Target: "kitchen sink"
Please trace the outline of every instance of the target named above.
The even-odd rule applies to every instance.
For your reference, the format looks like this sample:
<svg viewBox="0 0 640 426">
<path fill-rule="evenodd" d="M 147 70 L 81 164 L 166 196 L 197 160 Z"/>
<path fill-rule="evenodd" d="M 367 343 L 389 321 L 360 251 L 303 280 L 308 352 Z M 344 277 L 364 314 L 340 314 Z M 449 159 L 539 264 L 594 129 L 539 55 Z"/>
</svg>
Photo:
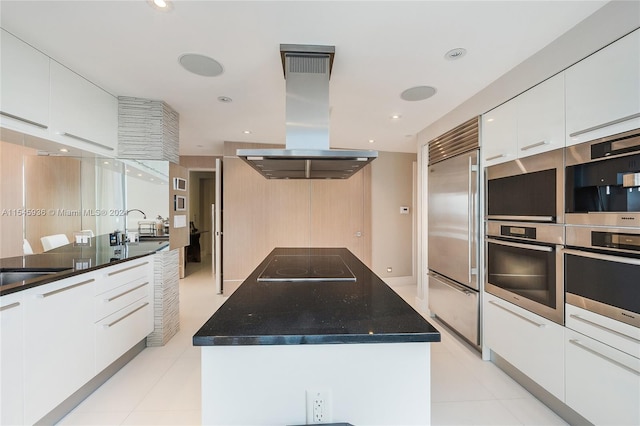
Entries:
<svg viewBox="0 0 640 426">
<path fill-rule="evenodd" d="M 16 283 L 16 282 L 33 280 L 39 278 L 44 278 L 60 272 L 70 270 L 71 268 L 4 268 L 0 270 L 0 286 Z"/>
</svg>

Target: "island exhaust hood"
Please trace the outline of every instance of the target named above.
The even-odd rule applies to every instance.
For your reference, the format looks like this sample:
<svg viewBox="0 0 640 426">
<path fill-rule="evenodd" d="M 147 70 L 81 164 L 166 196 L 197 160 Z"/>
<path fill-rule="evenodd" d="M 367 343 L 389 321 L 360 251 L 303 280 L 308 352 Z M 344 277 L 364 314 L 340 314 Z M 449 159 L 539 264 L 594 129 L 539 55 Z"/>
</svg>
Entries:
<svg viewBox="0 0 640 426">
<path fill-rule="evenodd" d="M 266 178 L 271 179 L 347 179 L 378 156 L 377 151 L 365 150 L 341 150 L 329 148 L 329 81 L 335 50 L 334 46 L 301 45 L 281 44 L 280 50 L 286 85 L 286 149 L 238 149 L 236 154 Z"/>
</svg>

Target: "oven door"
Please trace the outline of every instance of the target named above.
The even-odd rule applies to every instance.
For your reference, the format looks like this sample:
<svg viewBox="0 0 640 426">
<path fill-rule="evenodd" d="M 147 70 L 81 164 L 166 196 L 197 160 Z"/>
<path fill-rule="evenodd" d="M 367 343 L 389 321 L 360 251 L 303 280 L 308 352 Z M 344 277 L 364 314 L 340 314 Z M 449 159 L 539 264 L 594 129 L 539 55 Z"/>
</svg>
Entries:
<svg viewBox="0 0 640 426">
<path fill-rule="evenodd" d="M 530 221 L 552 223 L 564 223 L 564 149 L 555 150 L 492 166 L 486 169 L 487 219 L 492 220 L 503 220 Z"/>
<path fill-rule="evenodd" d="M 571 249 L 564 249 L 565 261 L 566 297 L 567 303 L 640 328 L 640 259 L 638 258 Z"/>
<path fill-rule="evenodd" d="M 528 244 L 519 242 L 487 238 L 487 280 L 485 290 L 490 293 L 557 323 L 564 324 L 564 292 L 562 266 L 562 246 L 546 244 Z"/>
</svg>

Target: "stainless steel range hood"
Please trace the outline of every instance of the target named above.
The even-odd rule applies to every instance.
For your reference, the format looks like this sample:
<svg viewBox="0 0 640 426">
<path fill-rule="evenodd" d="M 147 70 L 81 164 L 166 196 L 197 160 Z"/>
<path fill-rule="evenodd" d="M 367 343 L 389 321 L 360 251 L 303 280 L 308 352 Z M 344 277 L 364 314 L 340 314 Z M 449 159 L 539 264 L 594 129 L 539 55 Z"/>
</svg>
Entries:
<svg viewBox="0 0 640 426">
<path fill-rule="evenodd" d="M 236 154 L 268 179 L 346 179 L 355 173 L 378 156 L 377 151 L 363 150 L 341 150 L 329 148 L 329 81 L 335 50 L 333 46 L 297 45 L 283 44 L 280 48 L 283 67 L 286 83 L 286 149 L 238 149 Z"/>
</svg>

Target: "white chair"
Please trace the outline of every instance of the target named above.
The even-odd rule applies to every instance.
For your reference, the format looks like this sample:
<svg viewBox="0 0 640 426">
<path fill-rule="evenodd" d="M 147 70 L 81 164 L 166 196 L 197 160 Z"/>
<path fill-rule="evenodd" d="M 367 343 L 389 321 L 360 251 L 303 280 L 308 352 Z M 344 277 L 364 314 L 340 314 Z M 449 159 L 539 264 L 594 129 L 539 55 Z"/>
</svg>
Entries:
<svg viewBox="0 0 640 426">
<path fill-rule="evenodd" d="M 57 234 L 53 235 L 41 237 L 41 241 L 43 246 L 44 251 L 48 251 L 56 248 L 70 243 L 66 235 L 64 234 Z"/>
<path fill-rule="evenodd" d="M 23 254 L 26 255 L 33 254 L 33 251 L 31 246 L 27 239 L 23 239 Z"/>
</svg>

